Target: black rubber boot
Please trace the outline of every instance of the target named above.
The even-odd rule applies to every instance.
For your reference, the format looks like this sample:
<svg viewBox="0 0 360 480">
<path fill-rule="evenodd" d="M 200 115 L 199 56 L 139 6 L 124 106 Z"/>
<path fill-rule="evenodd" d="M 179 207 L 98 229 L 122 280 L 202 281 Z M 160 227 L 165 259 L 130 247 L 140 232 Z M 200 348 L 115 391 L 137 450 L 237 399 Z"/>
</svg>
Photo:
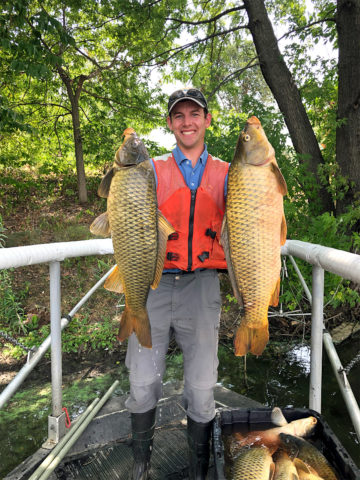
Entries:
<svg viewBox="0 0 360 480">
<path fill-rule="evenodd" d="M 130 473 L 129 480 L 146 480 L 149 478 L 150 462 L 155 427 L 156 407 L 154 409 L 144 413 L 131 413 L 132 439 L 132 447 L 134 462 Z"/>
<path fill-rule="evenodd" d="M 210 452 L 210 446 L 211 430 L 213 421 L 202 423 L 196 422 L 189 417 L 187 417 L 187 434 L 189 449 L 189 480 L 205 480 L 207 473 L 209 464 Z"/>
</svg>

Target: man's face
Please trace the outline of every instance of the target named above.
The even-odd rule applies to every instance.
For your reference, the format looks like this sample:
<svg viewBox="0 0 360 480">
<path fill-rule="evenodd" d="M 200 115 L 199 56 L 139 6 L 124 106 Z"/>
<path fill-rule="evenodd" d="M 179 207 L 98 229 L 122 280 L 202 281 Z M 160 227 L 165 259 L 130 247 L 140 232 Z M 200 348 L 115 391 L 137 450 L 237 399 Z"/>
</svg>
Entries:
<svg viewBox="0 0 360 480">
<path fill-rule="evenodd" d="M 211 114 L 204 115 L 204 109 L 192 101 L 185 100 L 180 102 L 172 109 L 171 114 L 167 119 L 167 123 L 170 129 L 174 134 L 178 145 L 184 152 L 203 147 L 206 128 L 208 128 L 211 122 Z"/>
</svg>

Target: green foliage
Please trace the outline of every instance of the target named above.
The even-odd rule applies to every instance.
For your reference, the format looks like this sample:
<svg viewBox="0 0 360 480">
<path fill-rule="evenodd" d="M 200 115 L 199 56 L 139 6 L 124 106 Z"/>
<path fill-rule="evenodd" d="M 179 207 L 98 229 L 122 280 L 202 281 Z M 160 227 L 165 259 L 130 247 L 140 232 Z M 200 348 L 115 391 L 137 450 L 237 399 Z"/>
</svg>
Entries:
<svg viewBox="0 0 360 480">
<path fill-rule="evenodd" d="M 0 271 L 0 328 L 4 330 L 17 333 L 26 331 L 26 328 L 24 324 L 24 311 L 21 305 L 21 297 L 15 293 L 12 286 L 11 274 L 8 270 L 2 269 Z M 0 247 L 4 247 L 4 243 L 6 238 L 4 225 L 0 214 Z M 22 296 L 26 295 L 28 285 L 26 285 L 24 291 L 22 292 Z"/>
</svg>

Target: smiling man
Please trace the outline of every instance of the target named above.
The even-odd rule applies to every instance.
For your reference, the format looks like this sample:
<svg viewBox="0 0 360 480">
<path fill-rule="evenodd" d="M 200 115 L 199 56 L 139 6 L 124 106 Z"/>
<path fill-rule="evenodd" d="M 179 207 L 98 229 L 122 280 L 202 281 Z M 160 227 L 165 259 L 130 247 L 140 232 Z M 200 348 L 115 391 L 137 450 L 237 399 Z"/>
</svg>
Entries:
<svg viewBox="0 0 360 480">
<path fill-rule="evenodd" d="M 164 269 L 159 288 L 150 291 L 147 306 L 151 327 L 153 349 L 141 348 L 134 334 L 129 338 L 126 363 L 130 371 L 130 395 L 125 404 L 131 413 L 134 462 L 130 479 L 143 480 L 149 478 L 149 465 L 155 427 L 156 405 L 162 394 L 162 378 L 165 371 L 165 360 L 170 340 L 173 336 L 183 353 L 184 371 L 184 404 L 187 414 L 187 433 L 189 448 L 189 479 L 206 479 L 209 460 L 211 427 L 215 412 L 215 406 L 213 389 L 216 383 L 218 362 L 217 353 L 221 302 L 218 274 L 218 269 L 227 269 L 224 252 L 219 242 L 225 206 L 225 188 L 229 164 L 210 155 L 204 142 L 206 129 L 210 126 L 211 118 L 205 97 L 200 90 L 193 88 L 175 91 L 169 98 L 167 123 L 178 143 L 171 153 L 152 159 L 157 181 L 157 198 L 159 208 L 176 230 L 168 239 Z"/>
</svg>

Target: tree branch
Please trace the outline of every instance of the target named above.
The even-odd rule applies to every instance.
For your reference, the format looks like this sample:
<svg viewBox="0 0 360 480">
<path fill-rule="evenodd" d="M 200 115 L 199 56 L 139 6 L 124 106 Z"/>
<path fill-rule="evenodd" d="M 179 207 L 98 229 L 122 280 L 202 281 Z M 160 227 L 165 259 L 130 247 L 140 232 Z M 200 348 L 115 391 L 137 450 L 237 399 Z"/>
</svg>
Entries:
<svg viewBox="0 0 360 480">
<path fill-rule="evenodd" d="M 250 60 L 246 66 L 239 69 L 231 73 L 220 82 L 212 91 L 208 96 L 208 100 L 213 96 L 214 96 L 217 91 L 226 83 L 235 77 L 238 76 L 248 69 L 252 68 L 261 64 L 259 62 L 255 63 L 252 63 L 259 58 L 258 57 L 254 57 L 254 58 Z"/>
<path fill-rule="evenodd" d="M 149 66 L 162 65 L 178 53 L 188 48 L 193 46 L 207 41 L 212 38 L 219 36 L 223 36 L 236 31 L 243 29 L 249 29 L 248 25 L 240 26 L 218 32 L 201 39 L 198 39 L 194 41 L 178 47 L 164 51 L 146 60 L 142 63 L 136 64 L 132 66 Z M 162 59 L 162 61 L 158 63 L 154 64 L 144 63 L 146 62 L 150 62 L 158 58 L 171 53 L 166 59 Z"/>
<path fill-rule="evenodd" d="M 120 102 L 111 98 L 99 95 L 84 88 L 83 87 L 83 92 L 95 98 L 105 101 L 110 107 L 114 109 L 113 104 L 114 104 L 134 110 L 140 111 L 148 116 L 153 117 L 162 118 L 162 115 L 157 115 L 151 114 L 147 111 L 136 106 L 130 105 L 126 103 Z"/>
<path fill-rule="evenodd" d="M 181 19 L 173 18 L 169 17 L 165 18 L 165 20 L 169 20 L 171 21 L 189 25 L 198 25 L 211 23 L 228 14 L 237 11 L 246 9 L 244 5 L 240 5 L 242 6 L 232 8 L 224 11 L 217 15 L 209 19 L 205 20 L 201 20 L 196 22 L 183 20 Z"/>
</svg>

